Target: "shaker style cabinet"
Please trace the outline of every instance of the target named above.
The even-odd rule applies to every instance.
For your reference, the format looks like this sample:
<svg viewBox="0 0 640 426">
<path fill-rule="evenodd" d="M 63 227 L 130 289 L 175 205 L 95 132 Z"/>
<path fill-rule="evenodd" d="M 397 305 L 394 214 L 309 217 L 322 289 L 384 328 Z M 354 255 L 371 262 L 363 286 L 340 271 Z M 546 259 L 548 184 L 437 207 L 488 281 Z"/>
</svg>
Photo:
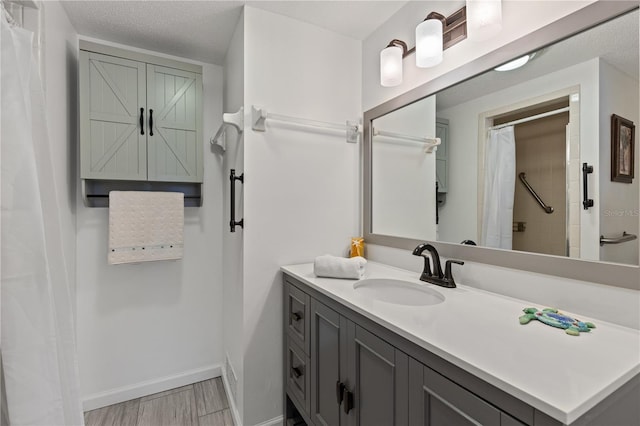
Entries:
<svg viewBox="0 0 640 426">
<path fill-rule="evenodd" d="M 440 118 L 436 118 L 436 137 L 441 138 L 441 144 L 437 147 L 436 154 L 436 179 L 438 183 L 438 192 L 443 193 L 448 192 L 448 159 L 449 155 L 448 151 L 449 137 L 449 120 Z"/>
<path fill-rule="evenodd" d="M 81 178 L 86 179 L 173 182 L 203 182 L 202 109 L 202 71 L 200 66 L 141 54 L 81 41 L 79 78 L 80 82 L 80 132 Z"/>
<path fill-rule="evenodd" d="M 411 425 L 438 426 L 465 425 L 510 426 L 533 424 L 534 409 L 524 404 L 514 404 L 511 396 L 494 395 L 494 401 L 489 402 L 408 354 L 396 346 L 394 334 L 382 331 L 364 320 L 360 322 L 355 314 L 347 308 L 316 293 L 291 277 L 285 274 L 285 341 L 284 380 L 285 424 L 327 426 Z M 496 401 L 509 406 L 508 410 L 524 419 L 524 423 L 496 406 Z M 471 388 L 477 385 L 474 378 Z"/>
<path fill-rule="evenodd" d="M 310 372 L 311 390 L 310 413 L 311 421 L 317 425 L 383 425 L 405 424 L 408 413 L 406 404 L 407 398 L 407 384 L 408 356 L 387 343 L 321 303 L 311 299 L 311 335 Z"/>
</svg>

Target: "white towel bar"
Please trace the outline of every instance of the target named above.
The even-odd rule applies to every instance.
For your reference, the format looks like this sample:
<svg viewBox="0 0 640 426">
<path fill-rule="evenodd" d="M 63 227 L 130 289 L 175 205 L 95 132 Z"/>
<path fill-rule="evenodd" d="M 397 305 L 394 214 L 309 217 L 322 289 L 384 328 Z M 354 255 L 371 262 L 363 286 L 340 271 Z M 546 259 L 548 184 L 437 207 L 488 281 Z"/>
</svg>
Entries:
<svg viewBox="0 0 640 426">
<path fill-rule="evenodd" d="M 306 126 L 336 130 L 342 130 L 346 131 L 346 141 L 349 143 L 357 143 L 361 133 L 361 126 L 355 122 L 347 121 L 346 124 L 339 124 L 301 118 L 272 113 L 263 108 L 254 105 L 252 108 L 252 130 L 257 131 L 266 132 L 265 121 L 269 119 L 280 121 Z"/>
</svg>

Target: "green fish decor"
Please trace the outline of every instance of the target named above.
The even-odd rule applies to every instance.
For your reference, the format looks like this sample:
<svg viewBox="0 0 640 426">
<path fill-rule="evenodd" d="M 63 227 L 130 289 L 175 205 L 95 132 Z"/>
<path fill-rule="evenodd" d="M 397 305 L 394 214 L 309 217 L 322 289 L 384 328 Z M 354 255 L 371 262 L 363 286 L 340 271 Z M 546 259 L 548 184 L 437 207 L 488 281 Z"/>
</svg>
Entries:
<svg viewBox="0 0 640 426">
<path fill-rule="evenodd" d="M 520 324 L 526 324 L 535 319 L 547 325 L 558 328 L 564 329 L 567 334 L 574 336 L 579 336 L 581 332 L 589 332 L 595 325 L 589 322 L 583 322 L 565 315 L 558 311 L 557 309 L 547 308 L 541 311 L 535 308 L 526 308 L 522 310 L 525 314 L 519 317 Z"/>
</svg>

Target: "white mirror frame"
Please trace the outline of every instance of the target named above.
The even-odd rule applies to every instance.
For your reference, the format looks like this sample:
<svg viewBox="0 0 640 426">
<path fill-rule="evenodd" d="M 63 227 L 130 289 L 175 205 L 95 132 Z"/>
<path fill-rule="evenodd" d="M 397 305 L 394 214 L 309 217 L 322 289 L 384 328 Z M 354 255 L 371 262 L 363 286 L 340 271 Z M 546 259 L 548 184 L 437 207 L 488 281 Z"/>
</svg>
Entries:
<svg viewBox="0 0 640 426">
<path fill-rule="evenodd" d="M 372 233 L 371 165 L 372 121 L 377 118 L 480 74 L 525 53 L 537 50 L 567 38 L 639 7 L 638 1 L 598 1 L 526 36 L 510 43 L 492 52 L 390 100 L 364 113 L 363 186 L 363 235 L 367 243 L 409 250 L 413 250 L 422 240 L 412 239 Z M 636 290 L 640 290 L 640 266 L 634 266 L 604 262 L 575 259 L 557 256 L 505 250 L 440 242 L 431 242 L 443 257 L 452 258 L 533 272 Z"/>
</svg>

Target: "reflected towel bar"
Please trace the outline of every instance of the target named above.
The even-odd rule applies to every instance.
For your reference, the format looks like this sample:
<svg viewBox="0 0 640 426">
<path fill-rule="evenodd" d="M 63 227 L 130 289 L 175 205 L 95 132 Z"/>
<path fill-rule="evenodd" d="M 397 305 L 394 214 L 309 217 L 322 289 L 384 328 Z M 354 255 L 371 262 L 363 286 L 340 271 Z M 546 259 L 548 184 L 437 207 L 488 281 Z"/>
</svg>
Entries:
<svg viewBox="0 0 640 426">
<path fill-rule="evenodd" d="M 612 238 L 608 237 L 600 236 L 600 246 L 602 246 L 606 244 L 618 244 L 626 242 L 635 240 L 637 239 L 637 235 L 631 234 L 626 233 L 624 230 L 622 236 L 618 237 L 614 237 Z"/>
<path fill-rule="evenodd" d="M 553 207 L 546 205 L 535 191 L 526 180 L 526 174 L 522 171 L 519 175 L 519 179 L 545 212 L 549 214 L 553 213 L 554 211 Z"/>
</svg>

